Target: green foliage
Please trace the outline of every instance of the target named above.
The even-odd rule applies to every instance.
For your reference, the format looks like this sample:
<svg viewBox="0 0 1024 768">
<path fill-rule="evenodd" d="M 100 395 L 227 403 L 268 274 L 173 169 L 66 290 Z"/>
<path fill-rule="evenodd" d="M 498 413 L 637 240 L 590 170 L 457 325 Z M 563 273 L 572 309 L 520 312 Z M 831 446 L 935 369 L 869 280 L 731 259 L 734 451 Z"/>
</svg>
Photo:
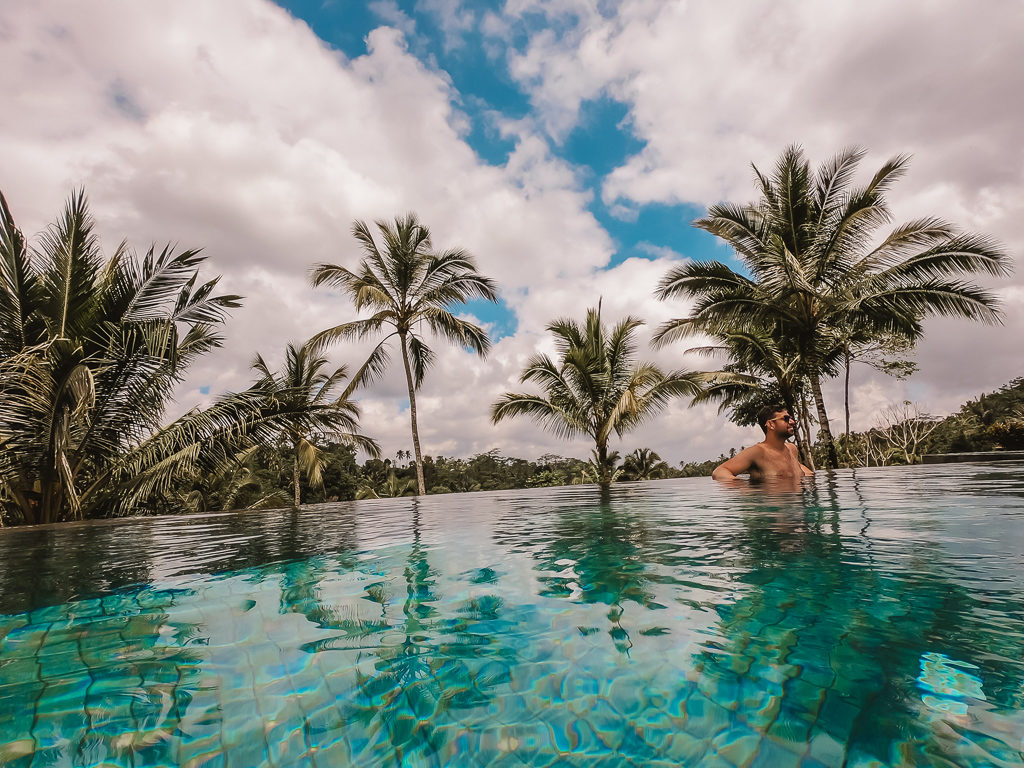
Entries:
<svg viewBox="0 0 1024 768">
<path fill-rule="evenodd" d="M 610 329 L 601 321 L 600 306 L 588 310 L 583 326 L 568 318 L 554 320 L 546 329 L 554 335 L 559 357 L 557 364 L 544 354 L 531 357 L 519 380 L 536 383 L 545 394 L 507 393 L 492 406 L 492 421 L 496 423 L 507 418 L 528 416 L 555 434 L 566 438 L 584 436 L 593 440 L 595 447 L 595 481 L 606 489 L 614 479 L 615 468 L 607 447 L 612 433 L 621 436 L 661 411 L 673 397 L 699 393 L 700 388 L 693 376 L 680 371 L 666 373 L 650 363 L 638 362 L 634 336 L 642 321 L 629 316 Z"/>
<path fill-rule="evenodd" d="M 260 375 L 254 387 L 265 394 L 269 405 L 287 404 L 290 415 L 278 438 L 292 451 L 292 475 L 293 507 L 298 510 L 301 500 L 300 476 L 304 474 L 309 485 L 314 488 L 323 486 L 322 474 L 327 462 L 317 443 L 327 437 L 362 448 L 375 457 L 380 452 L 376 442 L 358 432 L 359 408 L 350 398 L 355 383 L 345 388 L 336 398 L 331 395 L 349 375 L 344 365 L 329 373 L 325 369 L 329 362 L 307 344 L 300 347 L 290 344 L 286 348 L 283 370 L 279 372 L 272 371 L 258 353 L 251 366 Z"/>
<path fill-rule="evenodd" d="M 258 439 L 262 415 L 255 397 L 225 397 L 207 411 L 192 411 L 164 428 L 159 424 L 174 387 L 194 360 L 221 344 L 215 329 L 238 302 L 238 296 L 214 295 L 217 279 L 198 284 L 198 271 L 204 259 L 194 250 L 151 249 L 140 260 L 123 242 L 108 260 L 103 256 L 83 191 L 72 194 L 61 217 L 41 236 L 39 245 L 30 249 L 0 194 L 0 417 L 0 505 L 8 522 L 42 523 L 138 511 L 147 499 L 169 491 L 174 483 L 201 470 L 216 472 L 229 465 L 245 438 Z"/>
<path fill-rule="evenodd" d="M 681 463 L 681 470 L 678 476 L 683 477 L 699 477 L 710 476 L 715 468 L 730 457 L 721 454 L 718 459 L 702 461 L 703 462 L 685 462 Z"/>
<path fill-rule="evenodd" d="M 359 487 L 356 493 L 355 499 L 392 498 L 403 497 L 416 495 L 416 483 L 414 478 L 399 478 L 393 470 L 388 472 L 383 483 L 375 485 L 367 483 Z"/>
<path fill-rule="evenodd" d="M 638 480 L 661 479 L 667 477 L 670 472 L 670 467 L 657 453 L 647 448 L 640 448 L 627 455 L 623 462 L 622 469 L 623 478 L 629 480 Z"/>
<path fill-rule="evenodd" d="M 996 448 L 1008 450 L 1024 450 L 1024 420 L 1020 419 L 1007 420 L 1009 421 L 998 422 L 988 427 L 988 435 L 994 443 Z"/>
<path fill-rule="evenodd" d="M 313 286 L 325 284 L 339 289 L 350 297 L 357 312 L 365 310 L 372 313 L 369 317 L 337 325 L 316 335 L 310 342 L 315 347 L 345 339 L 364 339 L 382 336 L 366 361 L 352 377 L 353 387 L 369 383 L 383 375 L 390 360 L 389 341 L 397 336 L 407 383 L 413 444 L 419 493 L 426 493 L 418 429 L 415 393 L 435 359 L 420 330 L 425 327 L 434 335 L 484 356 L 490 348 L 490 339 L 484 329 L 452 314 L 453 307 L 474 298 L 497 301 L 496 283 L 478 272 L 474 258 L 462 249 L 434 252 L 429 229 L 410 213 L 391 222 L 376 221 L 380 245 L 366 222 L 355 221 L 352 231 L 364 255 L 356 271 L 334 264 L 319 264 L 312 269 Z"/>
<path fill-rule="evenodd" d="M 929 438 L 925 446 L 925 453 L 943 453 L 1024 449 L 1020 441 L 1020 431 L 1024 422 L 1024 377 L 1018 377 L 994 392 L 980 395 L 977 399 L 968 401 L 955 413 L 943 420 Z"/>
<path fill-rule="evenodd" d="M 922 333 L 921 320 L 932 313 L 994 323 L 999 317 L 996 297 L 961 278 L 979 272 L 1000 277 L 1008 273 L 1008 260 L 1000 245 L 984 237 L 958 233 L 952 225 L 931 217 L 901 224 L 882 237 L 878 231 L 892 220 L 885 193 L 904 173 L 909 159 L 900 155 L 885 163 L 864 187 L 853 187 L 853 177 L 864 152 L 846 149 L 813 172 L 800 147 L 792 146 L 784 151 L 770 176 L 755 169 L 760 199 L 748 205 L 716 204 L 694 224 L 728 242 L 745 269 L 742 274 L 717 261 L 687 262 L 670 270 L 660 285 L 659 298 L 683 297 L 693 300 L 691 315 L 662 325 L 657 337 L 662 343 L 701 332 L 724 342 L 741 370 L 757 378 L 770 373 L 786 396 L 794 383 L 806 380 L 815 405 L 829 466 L 839 464 L 820 387 L 821 379 L 838 375 L 840 360 L 886 337 L 904 339 L 910 346 Z M 770 341 L 770 349 L 739 349 L 737 334 Z M 783 401 L 792 409 L 795 404 L 788 396 Z"/>
</svg>

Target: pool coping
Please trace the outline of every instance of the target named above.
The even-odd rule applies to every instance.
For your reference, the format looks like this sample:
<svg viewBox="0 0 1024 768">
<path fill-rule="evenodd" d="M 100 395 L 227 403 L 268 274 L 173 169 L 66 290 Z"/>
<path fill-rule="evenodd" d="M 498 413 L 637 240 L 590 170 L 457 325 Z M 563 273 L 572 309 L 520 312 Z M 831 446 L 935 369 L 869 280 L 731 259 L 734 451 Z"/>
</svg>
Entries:
<svg viewBox="0 0 1024 768">
<path fill-rule="evenodd" d="M 925 454 L 922 459 L 924 464 L 936 464 L 966 462 L 991 462 L 1024 460 L 1024 451 L 987 451 L 983 452 L 949 453 L 945 454 Z"/>
</svg>

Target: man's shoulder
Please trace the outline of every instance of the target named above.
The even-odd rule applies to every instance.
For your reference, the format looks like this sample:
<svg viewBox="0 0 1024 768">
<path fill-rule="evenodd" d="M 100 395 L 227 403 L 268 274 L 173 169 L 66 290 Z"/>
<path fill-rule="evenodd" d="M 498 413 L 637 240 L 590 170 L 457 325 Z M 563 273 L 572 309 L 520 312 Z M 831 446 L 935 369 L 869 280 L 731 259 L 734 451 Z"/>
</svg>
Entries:
<svg viewBox="0 0 1024 768">
<path fill-rule="evenodd" d="M 755 461 L 764 455 L 764 442 L 760 442 L 742 449 L 737 455 L 737 457 L 744 457 Z"/>
</svg>

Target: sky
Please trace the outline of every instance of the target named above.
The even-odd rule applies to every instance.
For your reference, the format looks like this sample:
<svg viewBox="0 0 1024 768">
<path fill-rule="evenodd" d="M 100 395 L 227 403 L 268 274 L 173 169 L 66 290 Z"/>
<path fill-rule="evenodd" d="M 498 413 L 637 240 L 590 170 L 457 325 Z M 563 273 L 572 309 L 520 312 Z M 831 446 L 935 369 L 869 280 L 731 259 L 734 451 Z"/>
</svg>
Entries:
<svg viewBox="0 0 1024 768">
<path fill-rule="evenodd" d="M 124 239 L 140 253 L 154 243 L 205 249 L 207 275 L 221 275 L 221 290 L 246 297 L 224 328 L 225 345 L 189 370 L 168 416 L 248 386 L 256 352 L 275 366 L 287 345 L 357 316 L 344 295 L 310 285 L 309 269 L 320 262 L 355 266 L 360 256 L 351 225 L 416 212 L 439 249 L 464 247 L 499 285 L 501 303 L 472 302 L 461 314 L 485 325 L 495 344 L 486 359 L 437 341 L 438 361 L 416 398 L 424 453 L 458 457 L 495 449 L 508 456 L 589 455 L 588 442 L 559 440 L 526 419 L 490 424 L 489 407 L 504 392 L 530 390 L 517 379 L 531 354 L 554 351 L 545 325 L 559 317 L 581 318 L 599 301 L 609 324 L 631 314 L 642 318 L 641 353 L 667 369 L 707 369 L 709 361 L 686 353 L 687 342 L 653 352 L 645 346 L 652 328 L 689 310 L 684 301 L 659 302 L 651 296 L 662 275 L 685 259 L 717 259 L 737 268 L 730 250 L 690 224 L 716 201 L 749 202 L 755 198 L 752 165 L 769 170 L 787 144 L 800 143 L 815 166 L 850 145 L 866 149 L 862 179 L 899 152 L 913 155 L 910 171 L 889 193 L 896 222 L 928 214 L 1000 240 L 1016 266 L 1009 278 L 977 278 L 1003 301 L 1004 323 L 995 327 L 948 319 L 930 320 L 914 355 L 919 371 L 901 382 L 856 363 L 852 372 L 853 429 L 870 428 L 886 405 L 910 399 L 928 413 L 945 416 L 967 399 L 1024 375 L 1024 100 L 1018 41 L 1024 38 L 1024 4 L 1007 0 L 970 4 L 941 0 L 809 2 L 765 0 L 729 4 L 652 0 L 407 0 L 325 0 L 144 3 L 51 1 L 0 5 L 0 64 L 4 108 L 0 113 L 0 186 L 22 231 L 33 241 L 59 213 L 73 189 L 85 188 L 108 254 Z M 648 446 L 672 463 L 705 459 L 760 439 L 758 431 L 733 425 L 713 407 L 679 402 L 612 446 L 624 453 Z M 379 440 L 386 456 L 412 448 L 403 370 L 397 363 L 379 383 L 359 393 L 363 431 Z M 331 362 L 358 367 L 369 347 L 349 344 L 330 349 Z M 834 431 L 842 430 L 842 388 L 834 380 L 824 389 Z"/>
</svg>

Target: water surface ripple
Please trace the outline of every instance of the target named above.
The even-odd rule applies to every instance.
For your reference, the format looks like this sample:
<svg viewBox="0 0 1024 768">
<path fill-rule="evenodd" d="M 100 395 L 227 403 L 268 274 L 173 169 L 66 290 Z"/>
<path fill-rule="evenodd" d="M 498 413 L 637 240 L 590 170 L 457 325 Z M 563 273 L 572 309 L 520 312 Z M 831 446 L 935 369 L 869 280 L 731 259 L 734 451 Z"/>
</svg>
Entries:
<svg viewBox="0 0 1024 768">
<path fill-rule="evenodd" d="M 683 765 L 722 766 L 1020 766 L 1024 755 L 1024 464 L 1012 463 L 861 470 L 820 475 L 796 489 L 719 484 L 704 478 L 619 485 L 605 498 L 592 486 L 323 505 L 303 510 L 130 520 L 0 531 L 0 766 Z"/>
</svg>

